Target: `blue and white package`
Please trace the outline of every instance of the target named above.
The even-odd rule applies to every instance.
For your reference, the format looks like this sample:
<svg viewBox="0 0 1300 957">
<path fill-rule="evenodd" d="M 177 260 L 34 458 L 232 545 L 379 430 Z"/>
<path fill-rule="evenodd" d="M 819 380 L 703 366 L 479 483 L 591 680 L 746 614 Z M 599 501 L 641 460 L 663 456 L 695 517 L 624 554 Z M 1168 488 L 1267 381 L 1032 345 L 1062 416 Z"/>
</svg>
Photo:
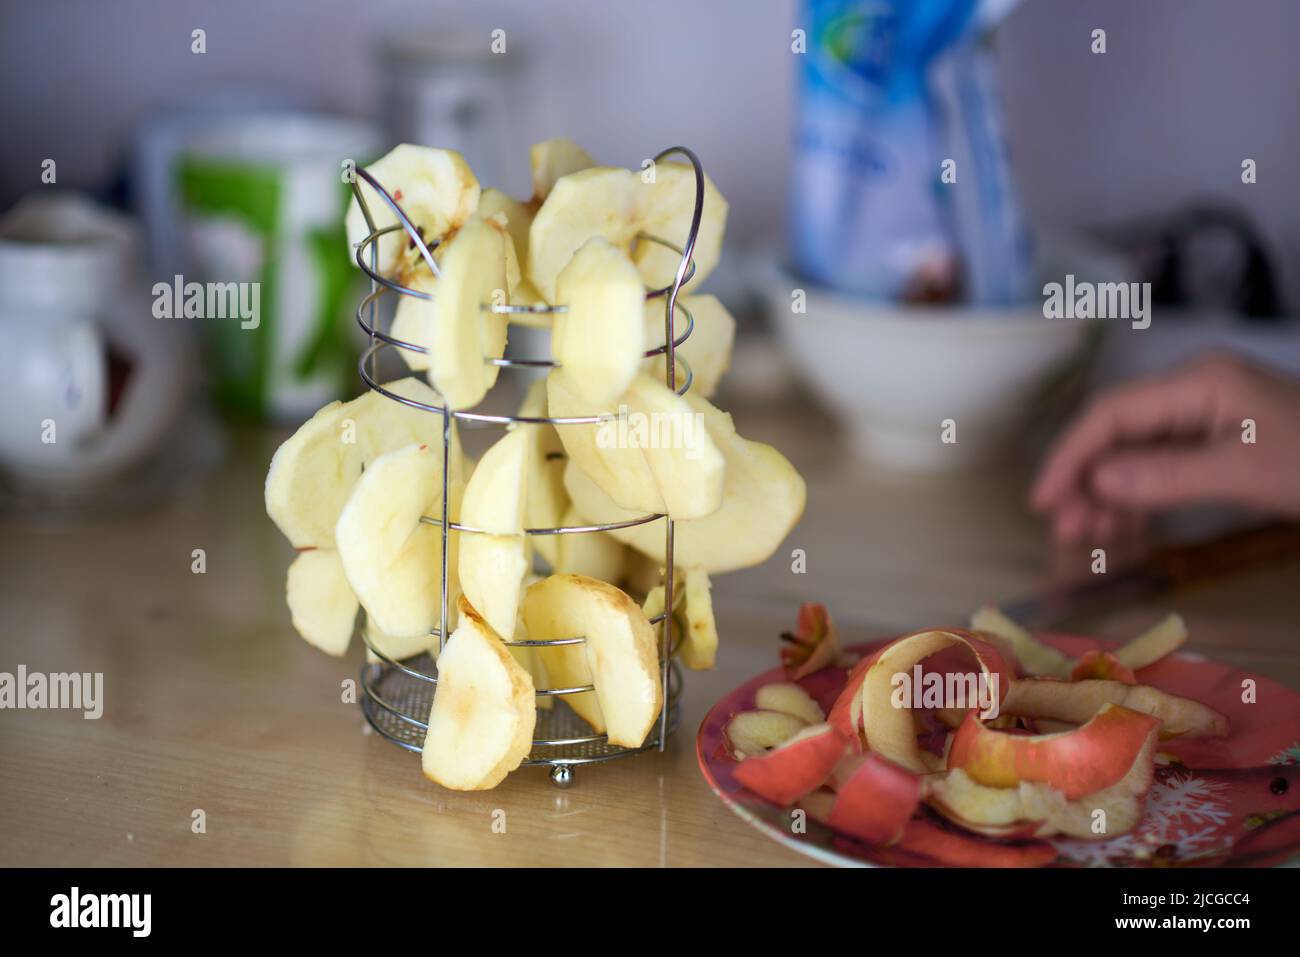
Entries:
<svg viewBox="0 0 1300 957">
<path fill-rule="evenodd" d="M 1015 4 L 1010 0 L 805 0 L 801 26 L 807 31 L 794 149 L 788 243 L 791 263 L 798 275 L 819 284 L 879 300 L 960 302 L 990 306 L 1023 302 L 1029 293 L 1031 250 L 1012 180 L 985 40 L 989 28 Z"/>
</svg>

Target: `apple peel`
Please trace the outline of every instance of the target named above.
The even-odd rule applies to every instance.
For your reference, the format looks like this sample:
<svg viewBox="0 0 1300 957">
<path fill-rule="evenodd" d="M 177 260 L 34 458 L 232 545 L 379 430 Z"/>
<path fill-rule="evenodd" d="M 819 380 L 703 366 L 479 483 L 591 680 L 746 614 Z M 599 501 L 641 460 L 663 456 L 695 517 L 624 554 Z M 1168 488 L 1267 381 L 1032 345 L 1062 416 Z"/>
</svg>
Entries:
<svg viewBox="0 0 1300 957">
<path fill-rule="evenodd" d="M 1185 622 L 1180 615 L 1174 613 L 1169 615 L 1158 624 L 1121 647 L 1115 652 L 1115 656 L 1123 666 L 1133 671 L 1146 667 L 1174 652 L 1187 640 L 1188 632 Z"/>
<path fill-rule="evenodd" d="M 849 744 L 836 729 L 826 724 L 816 724 L 805 727 L 775 749 L 765 754 L 749 756 L 735 769 L 734 777 L 752 791 L 784 808 L 822 786 L 845 752 Z"/>
<path fill-rule="evenodd" d="M 840 782 L 828 822 L 834 828 L 875 845 L 887 846 L 898 842 L 921 801 L 923 789 L 920 777 L 874 753 L 860 755 L 850 775 Z"/>
<path fill-rule="evenodd" d="M 1038 675 L 1068 676 L 1073 664 L 1066 655 L 1034 638 L 1031 633 L 994 606 L 986 605 L 975 612 L 969 625 L 972 631 L 985 633 L 1002 642 L 1016 659 L 1024 673 Z"/>
<path fill-rule="evenodd" d="M 972 653 L 983 677 L 995 690 L 1000 704 L 1011 684 L 1010 674 L 1002 657 L 993 646 L 969 632 L 954 630 L 928 630 L 902 637 L 884 648 L 862 677 L 860 692 L 861 726 L 867 748 L 913 772 L 924 773 L 936 770 L 936 762 L 919 748 L 910 707 L 894 707 L 894 675 L 908 672 L 926 657 L 948 647 L 963 646 Z"/>
<path fill-rule="evenodd" d="M 1092 650 L 1081 656 L 1075 663 L 1070 676 L 1072 681 L 1092 679 L 1113 680 L 1129 685 L 1137 685 L 1137 680 L 1132 670 L 1121 662 L 1117 655 L 1109 651 Z"/>
<path fill-rule="evenodd" d="M 779 682 L 761 686 L 755 694 L 755 704 L 758 709 L 776 711 L 794 716 L 812 725 L 818 725 L 826 722 L 826 717 L 818 703 L 800 686 L 794 683 Z"/>
<path fill-rule="evenodd" d="M 798 613 L 796 633 L 783 633 L 782 640 L 788 643 L 781 648 L 780 657 L 792 680 L 797 681 L 834 663 L 839 657 L 839 645 L 836 629 L 825 606 L 819 603 L 802 603 Z"/>
<path fill-rule="evenodd" d="M 849 739 L 854 750 L 861 751 L 864 746 L 861 731 L 861 684 L 867 670 L 874 662 L 879 655 L 878 651 L 859 660 L 849 672 L 845 686 L 833 705 L 827 721 Z"/>
<path fill-rule="evenodd" d="M 1020 843 L 997 843 L 968 835 L 923 818 L 916 818 L 908 823 L 895 849 L 922 856 L 940 865 L 959 867 L 1039 867 L 1051 864 L 1057 859 L 1059 853 L 1049 843 L 1039 840 Z"/>
<path fill-rule="evenodd" d="M 1063 793 L 1042 783 L 1022 782 L 1015 788 L 1000 788 L 979 784 L 960 768 L 929 780 L 927 802 L 945 818 L 973 832 L 992 837 L 1046 837 L 1056 835 L 1085 839 L 1107 839 L 1132 830 L 1141 820 L 1145 799 L 1154 779 L 1155 734 L 1149 736 L 1124 775 L 1115 784 L 1075 800 L 1068 800 Z"/>
<path fill-rule="evenodd" d="M 1014 788 L 1024 781 L 1044 783 L 1062 792 L 1070 801 L 1111 786 L 1123 777 L 1155 734 L 1158 722 L 1153 716 L 1114 704 L 1107 704 L 1082 726 L 1072 731 L 1042 735 L 1019 735 L 987 728 L 974 712 L 969 713 L 952 740 L 948 755 L 948 767 L 962 769 L 977 783 L 999 788 Z"/>
<path fill-rule="evenodd" d="M 802 719 L 776 711 L 758 710 L 738 713 L 731 718 L 725 729 L 725 735 L 735 757 L 741 759 L 764 754 L 788 741 L 808 725 Z"/>
<path fill-rule="evenodd" d="M 1030 678 L 1014 682 L 1002 704 L 1002 711 L 1019 716 L 1082 724 L 1107 704 L 1117 705 L 1153 716 L 1161 721 L 1160 738 L 1225 738 L 1229 731 L 1229 722 L 1226 716 L 1195 700 L 1177 696 L 1146 685 L 1128 685 L 1121 682 L 1095 679 L 1067 682 L 1043 678 Z"/>
</svg>

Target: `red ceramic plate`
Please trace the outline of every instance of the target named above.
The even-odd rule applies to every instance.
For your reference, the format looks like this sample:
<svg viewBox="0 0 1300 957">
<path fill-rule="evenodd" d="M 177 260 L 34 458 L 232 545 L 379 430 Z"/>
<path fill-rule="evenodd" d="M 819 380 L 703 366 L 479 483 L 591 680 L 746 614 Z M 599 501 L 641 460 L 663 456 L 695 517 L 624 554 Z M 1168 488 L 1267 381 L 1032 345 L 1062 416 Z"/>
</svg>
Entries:
<svg viewBox="0 0 1300 957">
<path fill-rule="evenodd" d="M 1189 653 L 1178 653 L 1138 672 L 1139 682 L 1206 703 L 1229 717 L 1232 731 L 1226 740 L 1162 742 L 1159 748 L 1177 761 L 1158 770 L 1143 822 L 1133 832 L 1104 841 L 1050 840 L 1057 854 L 1055 866 L 1261 866 L 1300 862 L 1300 694 L 1277 683 Z M 782 843 L 818 860 L 841 865 L 939 866 L 952 863 L 979 866 L 1023 864 L 1023 847 L 978 837 L 935 820 L 917 826 L 917 838 L 886 849 L 874 848 L 771 804 L 738 783 L 732 772 L 736 766 L 723 735 L 732 714 L 753 709 L 756 690 L 765 684 L 789 680 L 779 666 L 748 681 L 720 700 L 703 720 L 697 739 L 697 759 L 710 786 L 739 816 Z M 799 683 L 828 711 L 846 681 L 847 669 L 835 667 L 816 672 Z M 1091 649 L 1114 648 L 1116 643 L 1074 636 L 1046 635 L 1043 639 L 1074 658 Z M 852 646 L 848 651 L 860 656 L 885 642 Z"/>
</svg>

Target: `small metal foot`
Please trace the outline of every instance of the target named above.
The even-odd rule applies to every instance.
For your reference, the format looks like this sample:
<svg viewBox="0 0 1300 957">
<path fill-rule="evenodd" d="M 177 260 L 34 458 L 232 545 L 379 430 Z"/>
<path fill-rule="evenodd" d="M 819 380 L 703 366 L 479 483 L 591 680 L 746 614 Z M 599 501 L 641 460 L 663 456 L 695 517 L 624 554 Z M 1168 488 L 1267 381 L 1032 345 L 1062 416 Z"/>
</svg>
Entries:
<svg viewBox="0 0 1300 957">
<path fill-rule="evenodd" d="M 550 776 L 552 782 L 557 788 L 566 789 L 573 785 L 574 779 L 574 771 L 572 767 L 568 765 L 555 765 L 551 767 Z"/>
</svg>

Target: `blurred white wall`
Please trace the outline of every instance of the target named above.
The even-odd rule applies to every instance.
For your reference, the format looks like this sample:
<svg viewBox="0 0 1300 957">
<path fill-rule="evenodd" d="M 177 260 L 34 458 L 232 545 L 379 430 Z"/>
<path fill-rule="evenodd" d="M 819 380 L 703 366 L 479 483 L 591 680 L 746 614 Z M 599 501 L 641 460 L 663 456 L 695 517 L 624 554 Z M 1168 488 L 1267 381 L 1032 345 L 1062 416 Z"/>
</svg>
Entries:
<svg viewBox="0 0 1300 957">
<path fill-rule="evenodd" d="M 1215 198 L 1241 204 L 1264 233 L 1286 285 L 1285 295 L 1294 312 L 1300 307 L 1300 193 L 1293 186 L 1300 171 L 1300 64 L 1293 50 L 1300 30 L 1300 3 L 1288 0 L 1092 0 L 1085 4 L 1031 0 L 1008 20 L 998 38 L 1004 94 L 1016 164 L 1032 222 L 1065 226 L 1106 224 L 1167 211 L 1190 200 Z M 1108 53 L 1098 56 L 1089 51 L 1087 37 L 1097 27 L 1107 29 Z M 1256 159 L 1258 183 L 1241 184 L 1241 161 Z"/>
<path fill-rule="evenodd" d="M 270 84 L 348 113 L 365 115 L 374 96 L 368 39 L 383 30 L 431 27 L 507 31 L 511 53 L 528 59 L 516 124 L 519 144 L 561 133 L 572 135 L 602 159 L 631 164 L 662 145 L 679 142 L 694 146 L 733 205 L 733 243 L 776 233 L 782 215 L 795 64 L 788 45 L 798 6 L 794 0 L 659 0 L 652 4 L 590 0 L 425 2 L 317 0 L 54 0 L 41 3 L 6 3 L 0 15 L 0 64 L 5 132 L 0 144 L 0 205 L 38 184 L 41 159 L 55 157 L 63 184 L 97 183 L 109 174 L 129 143 L 132 123 L 151 108 L 213 81 Z M 1290 302 L 1300 304 L 1300 192 L 1293 188 L 1300 165 L 1300 66 L 1291 48 L 1300 32 L 1300 3 L 1285 0 L 1092 0 L 1086 4 L 1025 0 L 997 37 L 1015 162 L 1032 222 L 1055 227 L 1101 224 L 1171 209 L 1185 200 L 1213 195 L 1242 202 L 1262 226 L 1285 272 Z M 1243 157 L 1257 159 L 1260 183 L 1243 187 L 1238 176 Z M 1107 29 L 1109 53 L 1096 57 L 1087 49 L 1092 28 Z M 207 30 L 207 55 L 190 53 L 190 30 Z M 505 185 L 520 188 L 527 178 L 522 151 Z"/>
</svg>

